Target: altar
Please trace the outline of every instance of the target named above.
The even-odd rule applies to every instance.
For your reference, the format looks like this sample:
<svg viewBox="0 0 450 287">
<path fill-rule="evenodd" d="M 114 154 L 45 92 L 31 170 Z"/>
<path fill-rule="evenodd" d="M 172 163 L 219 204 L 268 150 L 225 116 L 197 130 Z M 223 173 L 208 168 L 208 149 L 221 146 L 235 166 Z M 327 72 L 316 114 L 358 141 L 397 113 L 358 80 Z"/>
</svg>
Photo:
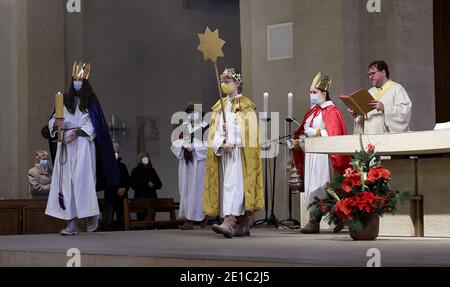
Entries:
<svg viewBox="0 0 450 287">
<path fill-rule="evenodd" d="M 450 221 L 450 206 L 439 206 L 439 203 L 445 200 L 450 191 L 450 130 L 428 131 L 374 135 L 362 135 L 361 139 L 365 148 L 369 144 L 374 145 L 377 153 L 383 156 L 391 156 L 391 161 L 403 161 L 398 163 L 385 161 L 386 167 L 395 166 L 399 170 L 400 174 L 393 170 L 393 180 L 397 176 L 405 178 L 402 169 L 412 161 L 412 174 L 406 176 L 412 183 L 412 190 L 413 196 L 410 203 L 410 215 L 413 225 L 413 236 L 420 237 L 425 236 L 424 213 L 429 212 L 439 215 L 442 221 L 442 214 L 445 214 L 446 221 Z M 309 153 L 332 154 L 353 154 L 360 149 L 360 135 L 349 135 L 345 136 L 305 138 L 305 151 Z M 402 191 L 407 190 L 406 181 L 397 184 L 396 188 Z M 439 233 L 439 227 L 435 226 L 432 234 Z"/>
</svg>

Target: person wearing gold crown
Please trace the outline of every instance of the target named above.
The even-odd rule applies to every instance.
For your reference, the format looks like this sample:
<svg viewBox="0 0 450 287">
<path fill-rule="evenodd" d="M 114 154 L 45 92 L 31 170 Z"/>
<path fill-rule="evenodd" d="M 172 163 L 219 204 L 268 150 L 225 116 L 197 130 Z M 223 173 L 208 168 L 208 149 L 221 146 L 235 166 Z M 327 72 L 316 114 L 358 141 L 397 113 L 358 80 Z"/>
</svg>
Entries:
<svg viewBox="0 0 450 287">
<path fill-rule="evenodd" d="M 96 192 L 98 190 L 104 190 L 108 187 L 119 186 L 120 178 L 108 126 L 97 98 L 88 80 L 90 72 L 90 64 L 80 63 L 74 63 L 71 82 L 68 92 L 64 94 L 64 119 L 56 119 L 54 112 L 49 121 L 49 127 L 52 137 L 54 137 L 60 125 L 62 132 L 61 136 L 62 142 L 58 143 L 50 192 L 45 213 L 50 216 L 66 220 L 68 224 L 66 228 L 61 231 L 61 235 L 74 235 L 78 234 L 77 218 L 87 218 L 87 231 L 91 232 L 97 230 L 99 210 Z"/>
<path fill-rule="evenodd" d="M 347 131 L 341 111 L 332 103 L 329 93 L 332 81 L 330 77 L 319 72 L 314 79 L 310 88 L 309 95 L 311 104 L 311 108 L 307 111 L 302 123 L 295 135 L 294 139 L 298 139 L 302 135 L 309 137 L 332 136 L 346 135 Z M 326 198 L 326 193 L 325 189 L 327 185 L 331 180 L 331 175 L 330 164 L 331 162 L 334 171 L 341 173 L 350 165 L 351 157 L 342 155 L 329 155 L 304 153 L 299 147 L 298 140 L 296 140 L 296 148 L 293 153 L 295 163 L 300 176 L 303 180 L 304 184 L 305 198 L 306 206 L 313 202 L 314 198 L 317 197 L 321 199 Z M 318 218 L 310 212 L 310 218 L 308 223 L 305 227 L 301 229 L 302 233 L 320 233 L 320 222 L 321 218 Z M 335 228 L 335 232 L 339 231 L 344 227 L 340 225 Z"/>
<path fill-rule="evenodd" d="M 241 94 L 242 84 L 242 77 L 232 68 L 226 68 L 220 77 L 222 93 L 228 96 L 218 101 L 213 107 L 213 113 L 210 124 L 210 131 L 208 137 L 208 143 L 203 210 L 207 215 L 215 217 L 221 215 L 224 219 L 223 224 L 213 224 L 213 231 L 223 235 L 228 238 L 250 236 L 249 221 L 248 216 L 264 207 L 262 167 L 260 155 L 259 132 L 255 104 L 249 99 Z"/>
</svg>

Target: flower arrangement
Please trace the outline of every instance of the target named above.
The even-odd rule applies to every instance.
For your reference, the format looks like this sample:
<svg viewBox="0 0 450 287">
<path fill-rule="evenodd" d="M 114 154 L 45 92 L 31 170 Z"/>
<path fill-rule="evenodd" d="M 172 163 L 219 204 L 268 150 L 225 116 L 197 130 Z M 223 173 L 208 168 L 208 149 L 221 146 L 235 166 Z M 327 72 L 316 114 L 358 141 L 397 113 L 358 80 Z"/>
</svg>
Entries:
<svg viewBox="0 0 450 287">
<path fill-rule="evenodd" d="M 332 183 L 326 189 L 328 196 L 326 199 L 320 199 L 316 197 L 309 207 L 315 216 L 323 216 L 327 219 L 329 224 L 342 225 L 347 225 L 351 231 L 358 232 L 362 231 L 366 222 L 374 215 L 381 216 L 386 213 L 395 214 L 398 200 L 402 203 L 410 198 L 410 194 L 407 192 L 400 193 L 391 189 L 391 172 L 383 166 L 380 157 L 375 150 L 375 146 L 369 144 L 365 151 L 362 141 L 362 136 L 360 136 L 361 151 L 357 151 L 351 163 L 351 168 L 346 169 L 344 174 L 337 174 L 334 178 Z"/>
</svg>

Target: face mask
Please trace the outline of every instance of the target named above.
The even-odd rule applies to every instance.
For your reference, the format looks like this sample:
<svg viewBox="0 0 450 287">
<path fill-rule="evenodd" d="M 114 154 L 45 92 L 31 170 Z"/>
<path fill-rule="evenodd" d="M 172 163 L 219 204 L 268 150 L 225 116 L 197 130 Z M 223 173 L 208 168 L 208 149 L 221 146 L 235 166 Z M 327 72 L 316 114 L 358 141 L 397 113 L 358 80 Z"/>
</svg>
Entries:
<svg viewBox="0 0 450 287">
<path fill-rule="evenodd" d="M 48 160 L 40 160 L 40 165 L 43 169 L 47 169 L 48 167 Z"/>
<path fill-rule="evenodd" d="M 315 105 L 320 105 L 321 103 L 321 101 L 318 95 L 318 92 L 317 94 L 311 93 L 310 94 L 310 101 L 312 106 Z"/>
<path fill-rule="evenodd" d="M 149 163 L 149 158 L 147 157 L 143 157 L 141 161 L 143 163 L 141 164 L 148 165 Z"/>
<path fill-rule="evenodd" d="M 192 121 L 196 121 L 200 118 L 198 114 L 189 114 L 188 117 L 188 119 Z"/>
<path fill-rule="evenodd" d="M 115 155 L 116 161 L 119 157 L 119 153 L 116 152 Z"/>
<path fill-rule="evenodd" d="M 224 94 L 229 95 L 233 93 L 235 89 L 234 87 L 228 84 L 222 83 L 221 84 L 221 89 Z"/>
<path fill-rule="evenodd" d="M 74 88 L 77 92 L 81 90 L 82 84 L 83 82 L 80 80 L 76 80 L 73 82 Z"/>
</svg>

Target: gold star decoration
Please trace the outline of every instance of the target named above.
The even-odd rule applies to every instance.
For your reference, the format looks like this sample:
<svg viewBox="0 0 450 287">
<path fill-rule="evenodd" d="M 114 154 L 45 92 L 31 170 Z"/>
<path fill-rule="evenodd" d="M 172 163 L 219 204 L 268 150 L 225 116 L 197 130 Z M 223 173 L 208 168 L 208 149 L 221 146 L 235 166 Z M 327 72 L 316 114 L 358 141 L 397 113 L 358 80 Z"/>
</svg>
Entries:
<svg viewBox="0 0 450 287">
<path fill-rule="evenodd" d="M 219 33 L 217 28 L 213 33 L 207 26 L 204 34 L 198 34 L 200 41 L 200 45 L 196 48 L 203 53 L 203 60 L 206 61 L 209 59 L 214 63 L 216 63 L 218 57 L 224 57 L 222 50 L 222 48 L 225 43 L 225 41 L 219 38 Z"/>
</svg>

